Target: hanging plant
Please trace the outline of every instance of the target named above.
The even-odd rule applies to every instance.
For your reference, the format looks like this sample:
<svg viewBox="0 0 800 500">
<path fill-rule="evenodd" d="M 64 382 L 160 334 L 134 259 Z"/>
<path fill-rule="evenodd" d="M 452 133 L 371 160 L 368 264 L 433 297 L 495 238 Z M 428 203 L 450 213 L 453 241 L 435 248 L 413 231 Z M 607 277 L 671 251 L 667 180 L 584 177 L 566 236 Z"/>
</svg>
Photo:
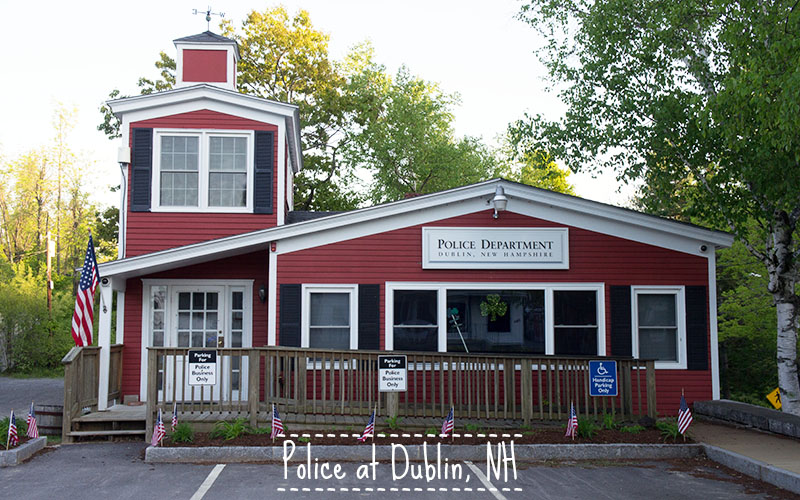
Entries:
<svg viewBox="0 0 800 500">
<path fill-rule="evenodd" d="M 498 316 L 503 317 L 507 311 L 507 303 L 503 301 L 498 294 L 490 294 L 486 296 L 486 301 L 482 301 L 480 304 L 480 312 L 483 317 L 489 316 L 490 321 L 496 321 Z"/>
</svg>

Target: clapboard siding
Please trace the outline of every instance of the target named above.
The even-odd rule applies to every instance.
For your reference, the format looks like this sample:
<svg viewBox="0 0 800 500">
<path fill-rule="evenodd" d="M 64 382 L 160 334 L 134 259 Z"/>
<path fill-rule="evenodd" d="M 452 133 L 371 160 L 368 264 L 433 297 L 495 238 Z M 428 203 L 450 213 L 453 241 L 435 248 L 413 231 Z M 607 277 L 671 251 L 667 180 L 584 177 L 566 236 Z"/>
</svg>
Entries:
<svg viewBox="0 0 800 500">
<path fill-rule="evenodd" d="M 273 227 L 277 224 L 276 210 L 271 214 L 238 213 L 138 212 L 130 212 L 131 187 L 128 186 L 129 209 L 126 220 L 126 243 L 125 256 L 130 257 L 181 246 Z M 255 121 L 209 110 L 201 110 L 131 123 L 131 128 L 218 129 L 239 130 L 256 130 L 273 131 L 277 135 L 278 127 L 272 124 Z M 277 202 L 277 169 L 273 178 L 273 204 Z M 277 168 L 278 140 L 273 145 L 275 164 Z"/>
<path fill-rule="evenodd" d="M 125 330 L 123 363 L 124 367 L 122 389 L 123 394 L 139 394 L 142 318 L 142 279 L 182 279 L 205 280 L 220 279 L 229 280 L 246 279 L 253 280 L 252 315 L 253 336 L 252 338 L 253 346 L 267 346 L 267 331 L 268 313 L 267 304 L 260 301 L 258 297 L 258 288 L 264 283 L 268 283 L 268 256 L 265 252 L 255 252 L 230 258 L 182 268 L 128 280 L 125 298 Z"/>
</svg>

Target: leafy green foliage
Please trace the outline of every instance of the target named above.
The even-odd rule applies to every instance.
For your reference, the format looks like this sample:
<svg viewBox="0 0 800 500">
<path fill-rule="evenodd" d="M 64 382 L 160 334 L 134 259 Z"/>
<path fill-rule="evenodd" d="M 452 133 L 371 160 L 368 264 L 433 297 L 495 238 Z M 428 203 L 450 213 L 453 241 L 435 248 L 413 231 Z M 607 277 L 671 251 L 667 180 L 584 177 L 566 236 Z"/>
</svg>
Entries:
<svg viewBox="0 0 800 500">
<path fill-rule="evenodd" d="M 480 312 L 481 316 L 486 317 L 488 316 L 490 321 L 496 321 L 497 317 L 505 316 L 508 306 L 506 302 L 502 300 L 498 294 L 490 294 L 486 296 L 486 300 L 480 303 Z"/>
<path fill-rule="evenodd" d="M 400 423 L 402 419 L 403 418 L 399 416 L 395 416 L 393 417 L 389 417 L 385 419 L 385 423 L 386 423 L 390 430 L 396 430 L 400 429 Z"/>
<path fill-rule="evenodd" d="M 15 418 L 17 430 L 17 436 L 21 439 L 26 435 L 27 431 L 27 423 L 24 414 L 21 419 L 19 414 L 15 414 Z M 0 422 L 0 439 L 3 440 L 1 445 L 4 449 L 6 443 L 5 439 L 7 439 L 8 435 L 8 431 L 10 423 L 10 417 L 4 417 Z"/>
<path fill-rule="evenodd" d="M 611 414 L 606 413 L 603 415 L 602 428 L 608 430 L 615 430 L 619 428 L 620 424 L 616 421 L 615 416 Z"/>
<path fill-rule="evenodd" d="M 578 425 L 576 434 L 580 437 L 590 439 L 594 437 L 600 429 L 592 420 L 582 417 L 578 417 Z"/>
<path fill-rule="evenodd" d="M 427 427 L 424 433 L 426 436 L 435 435 L 439 435 L 441 429 L 437 429 L 436 427 Z"/>
<path fill-rule="evenodd" d="M 777 363 L 784 410 L 800 415 L 800 382 L 797 364 L 798 303 L 800 194 L 800 120 L 800 40 L 794 28 L 800 21 L 800 12 L 791 1 L 772 2 L 767 6 L 757 2 L 689 0 L 680 2 L 609 0 L 530 0 L 522 9 L 519 17 L 541 32 L 549 41 L 538 51 L 568 110 L 563 119 L 552 121 L 540 115 L 524 117 L 511 125 L 508 133 L 515 148 L 528 152 L 547 151 L 574 171 L 615 171 L 622 181 L 646 181 L 645 205 L 660 213 L 695 220 L 734 232 L 750 253 L 762 264 L 766 281 L 764 290 L 777 306 Z"/>
<path fill-rule="evenodd" d="M 619 428 L 620 432 L 631 433 L 636 434 L 641 432 L 645 430 L 645 427 L 640 425 L 632 425 L 628 426 L 623 426 Z"/>
<path fill-rule="evenodd" d="M 298 442 L 303 443 L 308 443 L 311 441 L 310 437 L 302 436 L 298 438 Z"/>
<path fill-rule="evenodd" d="M 247 419 L 243 418 L 238 418 L 232 422 L 228 421 L 220 421 L 215 424 L 212 430 L 209 434 L 209 437 L 213 439 L 220 438 L 227 440 L 231 440 L 248 433 L 248 426 Z"/>
<path fill-rule="evenodd" d="M 481 425 L 477 424 L 469 423 L 465 423 L 463 427 L 465 432 L 472 433 L 483 433 L 484 429 Z"/>
<path fill-rule="evenodd" d="M 193 443 L 194 433 L 193 429 L 190 424 L 184 422 L 180 422 L 176 427 L 174 432 L 170 436 L 171 441 L 177 443 Z"/>
<path fill-rule="evenodd" d="M 660 420 L 656 422 L 655 427 L 659 430 L 664 441 L 670 440 L 675 441 L 681 435 L 679 431 L 677 421 L 673 420 Z"/>
</svg>

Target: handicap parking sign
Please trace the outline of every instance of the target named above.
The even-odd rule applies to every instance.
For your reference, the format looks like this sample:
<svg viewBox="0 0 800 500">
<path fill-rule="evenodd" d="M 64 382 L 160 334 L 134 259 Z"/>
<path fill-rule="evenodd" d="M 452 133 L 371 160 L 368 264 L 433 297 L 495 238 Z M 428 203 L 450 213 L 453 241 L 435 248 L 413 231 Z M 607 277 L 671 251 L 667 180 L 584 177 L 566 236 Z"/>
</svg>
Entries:
<svg viewBox="0 0 800 500">
<path fill-rule="evenodd" d="M 617 372 L 616 361 L 594 361 L 589 361 L 590 387 L 590 396 L 618 396 L 617 381 Z"/>
</svg>

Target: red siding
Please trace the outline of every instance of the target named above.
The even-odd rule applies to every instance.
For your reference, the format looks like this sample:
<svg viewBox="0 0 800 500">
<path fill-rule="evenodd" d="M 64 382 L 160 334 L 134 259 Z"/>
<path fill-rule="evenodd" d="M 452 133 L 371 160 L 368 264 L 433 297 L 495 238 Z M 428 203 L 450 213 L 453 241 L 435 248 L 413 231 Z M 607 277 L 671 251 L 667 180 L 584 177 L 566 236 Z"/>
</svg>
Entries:
<svg viewBox="0 0 800 500">
<path fill-rule="evenodd" d="M 188 82 L 227 82 L 227 50 L 201 50 L 185 49 L 183 52 L 183 81 Z"/>
<path fill-rule="evenodd" d="M 268 282 L 268 256 L 266 251 L 252 253 L 170 271 L 127 280 L 125 299 L 125 327 L 122 390 L 123 394 L 139 394 L 142 326 L 142 279 L 192 279 L 201 281 L 205 279 L 253 279 L 252 317 L 253 325 L 253 346 L 267 346 L 267 303 L 262 304 L 258 297 L 258 288 Z"/>
<path fill-rule="evenodd" d="M 125 256 L 129 257 L 213 239 L 274 227 L 277 223 L 277 208 L 273 209 L 273 214 L 244 214 L 165 212 L 131 212 L 129 202 L 126 223 L 126 243 Z M 268 130 L 277 133 L 278 127 L 274 125 L 207 110 L 202 110 L 132 123 L 130 127 L 161 128 L 213 129 L 252 130 Z M 277 205 L 277 157 L 278 145 L 275 139 L 274 154 L 276 159 L 273 180 L 273 207 Z M 129 182 L 128 200 L 132 199 Z"/>
<path fill-rule="evenodd" d="M 278 256 L 277 283 L 336 283 L 383 284 L 389 281 L 451 282 L 525 282 L 536 283 L 601 282 L 606 285 L 606 344 L 610 351 L 610 307 L 609 286 L 617 285 L 707 285 L 707 259 L 569 226 L 569 243 L 570 261 L 568 270 L 458 270 L 422 269 L 421 225 L 391 231 Z M 659 412 L 671 414 L 676 413 L 681 387 L 686 387 L 687 399 L 711 399 L 711 371 L 659 370 L 657 374 Z M 498 220 L 493 219 L 491 209 L 481 212 L 430 223 L 424 226 L 467 227 L 565 227 L 559 224 L 505 211 Z M 384 318 L 385 286 L 381 286 L 381 348 L 384 347 Z"/>
</svg>

